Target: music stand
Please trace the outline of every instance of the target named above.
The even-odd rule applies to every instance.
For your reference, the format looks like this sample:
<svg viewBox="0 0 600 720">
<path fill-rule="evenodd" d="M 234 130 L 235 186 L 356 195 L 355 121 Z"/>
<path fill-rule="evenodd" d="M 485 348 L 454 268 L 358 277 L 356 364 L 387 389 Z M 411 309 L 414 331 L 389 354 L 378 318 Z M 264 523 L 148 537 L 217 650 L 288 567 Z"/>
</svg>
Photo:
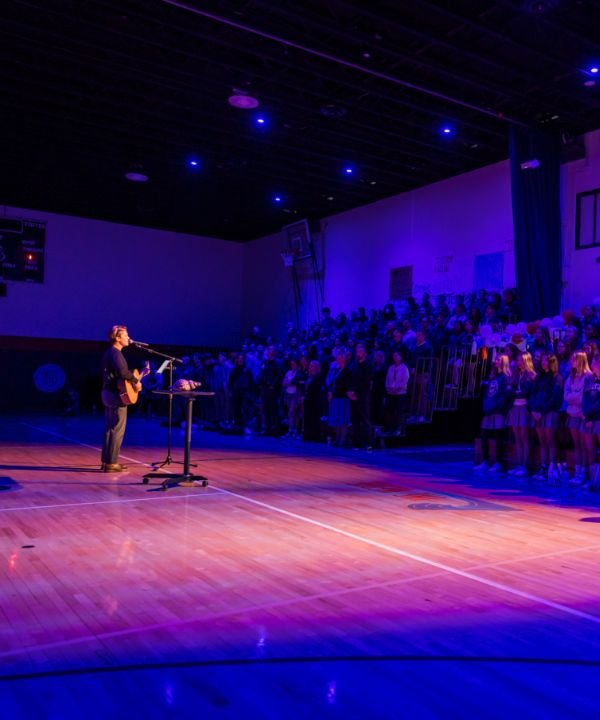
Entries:
<svg viewBox="0 0 600 720">
<path fill-rule="evenodd" d="M 186 400 L 185 419 L 185 435 L 184 450 L 183 473 L 177 474 L 158 472 L 152 472 L 148 473 L 143 476 L 143 483 L 147 484 L 150 478 L 163 478 L 162 487 L 165 491 L 171 487 L 179 486 L 188 487 L 199 485 L 205 488 L 208 484 L 208 480 L 205 476 L 199 475 L 195 475 L 190 472 L 190 460 L 192 425 L 193 403 L 197 397 L 208 396 L 214 396 L 214 392 L 190 391 L 178 391 L 168 390 L 166 391 L 154 391 L 155 394 L 162 395 L 169 395 L 171 401 L 173 396 L 182 397 Z"/>
<path fill-rule="evenodd" d="M 150 354 L 158 357 L 165 358 L 156 374 L 162 374 L 166 368 L 169 372 L 168 377 L 168 386 L 172 388 L 173 382 L 173 367 L 174 363 L 182 363 L 183 361 L 179 358 L 157 351 L 145 344 L 140 345 L 134 341 L 132 344 L 140 349 L 144 350 Z M 180 465 L 179 461 L 174 461 L 171 456 L 172 444 L 172 426 L 173 404 L 172 394 L 168 393 L 159 393 L 162 394 L 168 394 L 167 439 L 167 453 L 165 459 L 161 461 L 151 462 L 150 464 L 155 470 L 176 462 Z"/>
</svg>

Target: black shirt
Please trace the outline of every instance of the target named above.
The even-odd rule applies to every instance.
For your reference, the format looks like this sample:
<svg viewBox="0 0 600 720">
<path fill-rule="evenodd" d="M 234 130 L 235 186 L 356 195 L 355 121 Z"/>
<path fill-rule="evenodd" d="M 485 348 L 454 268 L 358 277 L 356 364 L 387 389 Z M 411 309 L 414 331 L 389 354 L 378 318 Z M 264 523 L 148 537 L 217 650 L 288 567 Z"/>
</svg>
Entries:
<svg viewBox="0 0 600 720">
<path fill-rule="evenodd" d="M 103 390 L 119 393 L 118 380 L 125 379 L 135 383 L 137 380 L 133 374 L 129 369 L 127 362 L 122 352 L 115 347 L 111 345 L 104 354 L 103 359 Z"/>
<path fill-rule="evenodd" d="M 372 368 L 368 360 L 365 360 L 361 362 L 357 361 L 353 362 L 350 367 L 354 392 L 359 396 L 365 396 L 370 392 L 371 386 Z"/>
</svg>

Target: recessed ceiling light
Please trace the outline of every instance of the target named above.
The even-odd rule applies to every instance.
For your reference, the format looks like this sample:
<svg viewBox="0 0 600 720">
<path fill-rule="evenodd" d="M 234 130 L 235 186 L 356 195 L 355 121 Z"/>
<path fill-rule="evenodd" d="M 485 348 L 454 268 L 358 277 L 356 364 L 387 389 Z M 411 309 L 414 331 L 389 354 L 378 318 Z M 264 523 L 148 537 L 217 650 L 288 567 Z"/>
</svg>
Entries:
<svg viewBox="0 0 600 720">
<path fill-rule="evenodd" d="M 231 95 L 228 99 L 229 104 L 239 109 L 254 109 L 258 107 L 260 103 L 255 97 L 248 95 L 238 95 Z"/>
<path fill-rule="evenodd" d="M 143 183 L 148 182 L 149 178 L 146 174 L 142 172 L 141 168 L 125 172 L 125 177 L 129 182 Z"/>
</svg>

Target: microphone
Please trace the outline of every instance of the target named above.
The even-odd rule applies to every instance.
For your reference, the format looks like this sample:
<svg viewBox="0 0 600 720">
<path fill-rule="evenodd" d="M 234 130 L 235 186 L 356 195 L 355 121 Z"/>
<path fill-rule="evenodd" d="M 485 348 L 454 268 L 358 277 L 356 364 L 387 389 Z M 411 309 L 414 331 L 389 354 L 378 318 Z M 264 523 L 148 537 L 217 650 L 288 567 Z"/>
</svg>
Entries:
<svg viewBox="0 0 600 720">
<path fill-rule="evenodd" d="M 142 347 L 149 347 L 149 344 L 147 343 L 136 341 L 130 338 L 130 343 L 135 346 Z"/>
</svg>

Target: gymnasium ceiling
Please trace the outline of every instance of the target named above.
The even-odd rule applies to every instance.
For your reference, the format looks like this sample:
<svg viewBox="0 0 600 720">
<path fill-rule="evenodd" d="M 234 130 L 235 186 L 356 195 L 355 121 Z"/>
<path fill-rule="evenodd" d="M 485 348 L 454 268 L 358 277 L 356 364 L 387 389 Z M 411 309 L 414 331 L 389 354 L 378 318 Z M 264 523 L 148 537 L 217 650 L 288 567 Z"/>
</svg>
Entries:
<svg viewBox="0 0 600 720">
<path fill-rule="evenodd" d="M 2 91 L 0 203 L 238 240 L 260 237 L 302 217 L 317 219 L 444 179 L 507 158 L 509 124 L 542 124 L 561 132 L 567 150 L 579 134 L 600 127 L 600 77 L 590 69 L 600 63 L 600 3 L 589 0 L 311 0 L 292 2 L 250 0 L 9 0 L 1 4 L 2 42 L 0 48 Z M 261 103 L 255 110 L 240 110 L 227 102 L 231 95 L 254 97 Z M 139 184 L 124 179 L 129 170 L 149 177 Z"/>
</svg>

